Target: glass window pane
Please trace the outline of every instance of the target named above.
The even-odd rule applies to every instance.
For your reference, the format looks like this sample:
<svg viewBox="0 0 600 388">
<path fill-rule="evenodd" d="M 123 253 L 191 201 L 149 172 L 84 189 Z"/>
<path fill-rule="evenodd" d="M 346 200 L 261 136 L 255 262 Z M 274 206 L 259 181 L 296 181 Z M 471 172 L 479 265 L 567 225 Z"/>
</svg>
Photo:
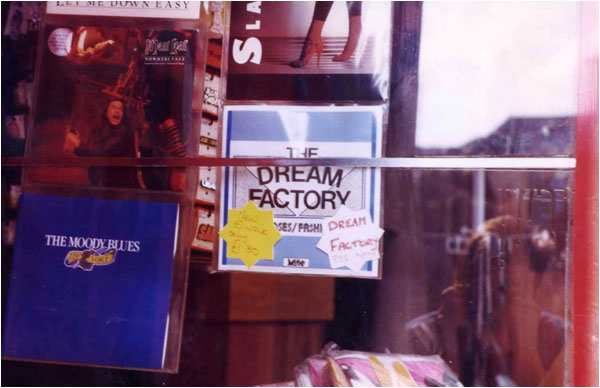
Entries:
<svg viewBox="0 0 600 388">
<path fill-rule="evenodd" d="M 494 171 L 407 171 L 388 170 L 386 174 L 385 227 L 383 278 L 376 291 L 377 304 L 374 310 L 374 334 L 378 350 L 409 354 L 440 354 L 465 386 L 540 385 L 561 385 L 568 383 L 569 275 L 572 172 Z"/>
<path fill-rule="evenodd" d="M 418 90 L 416 120 L 416 153 L 420 155 L 572 155 L 574 146 L 579 38 L 579 3 L 500 3 L 496 2 L 476 3 L 423 3 L 418 71 Z"/>
</svg>

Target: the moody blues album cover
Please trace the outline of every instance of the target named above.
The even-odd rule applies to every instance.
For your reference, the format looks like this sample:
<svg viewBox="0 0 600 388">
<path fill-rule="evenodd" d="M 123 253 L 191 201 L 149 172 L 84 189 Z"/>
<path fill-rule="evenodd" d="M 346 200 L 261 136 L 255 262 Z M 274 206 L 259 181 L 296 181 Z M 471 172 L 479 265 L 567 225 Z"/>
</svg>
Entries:
<svg viewBox="0 0 600 388">
<path fill-rule="evenodd" d="M 177 204 L 168 203 L 63 197 L 33 194 L 23 194 L 20 200 L 19 216 L 13 266 L 11 271 L 7 310 L 4 317 L 3 357 L 43 361 L 90 364 L 135 368 L 161 369 L 165 359 L 179 208 Z"/>
<path fill-rule="evenodd" d="M 357 1 L 339 2 L 327 1 L 305 2 L 257 2 L 231 2 L 227 65 L 227 100 L 341 101 L 381 101 L 387 99 L 390 50 L 391 20 L 391 5 L 387 2 L 361 2 Z"/>
<path fill-rule="evenodd" d="M 69 24 L 65 25 L 46 25 L 42 37 L 35 117 L 27 151 L 29 156 L 96 157 L 102 158 L 123 157 L 183 157 L 198 151 L 193 148 L 192 105 L 194 65 L 197 31 L 177 29 L 149 29 Z M 30 168 L 27 175 L 29 182 L 64 183 L 98 186 L 181 191 L 185 189 L 185 172 L 173 168 L 99 167 L 71 168 Z"/>
<path fill-rule="evenodd" d="M 365 277 L 379 277 L 379 260 L 369 261 L 356 272 L 348 268 L 334 268 L 325 252 L 316 246 L 323 234 L 321 221 L 336 214 L 342 205 L 356 211 L 367 210 L 374 224 L 379 225 L 381 192 L 380 169 L 327 166 L 279 166 L 275 167 L 226 167 L 222 176 L 219 227 L 220 231 L 227 224 L 228 209 L 240 209 L 252 201 L 259 209 L 273 211 L 275 225 L 282 237 L 273 247 L 273 260 L 259 260 L 249 269 L 240 259 L 227 256 L 227 244 L 223 238 L 219 239 L 218 270 L 228 270 Z M 335 158 L 375 158 L 381 156 L 382 140 L 382 106 L 331 107 L 231 105 L 225 107 L 224 114 L 222 153 L 224 157 Z"/>
</svg>

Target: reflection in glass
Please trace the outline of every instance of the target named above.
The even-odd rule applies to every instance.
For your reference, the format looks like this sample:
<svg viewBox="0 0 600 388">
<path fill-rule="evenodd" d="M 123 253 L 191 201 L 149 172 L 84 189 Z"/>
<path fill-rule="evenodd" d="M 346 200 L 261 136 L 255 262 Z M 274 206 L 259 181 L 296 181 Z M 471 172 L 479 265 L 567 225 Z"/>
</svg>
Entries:
<svg viewBox="0 0 600 388">
<path fill-rule="evenodd" d="M 378 303 L 375 316 L 378 347 L 401 353 L 438 354 L 449 364 L 464 385 L 531 385 L 563 385 L 568 374 L 568 294 L 570 201 L 572 193 L 571 173 L 565 172 L 509 172 L 425 171 L 403 172 L 389 170 L 386 176 L 386 185 L 393 188 L 396 183 L 413 183 L 415 190 L 405 189 L 392 200 L 387 196 L 385 218 L 387 234 L 385 243 L 383 279 L 378 289 Z"/>
</svg>

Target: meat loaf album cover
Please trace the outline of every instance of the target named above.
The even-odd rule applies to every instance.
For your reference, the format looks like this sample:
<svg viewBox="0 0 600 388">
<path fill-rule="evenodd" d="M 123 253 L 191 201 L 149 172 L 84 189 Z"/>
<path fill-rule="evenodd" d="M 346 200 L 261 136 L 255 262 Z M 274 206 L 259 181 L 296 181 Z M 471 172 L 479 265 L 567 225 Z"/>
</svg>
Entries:
<svg viewBox="0 0 600 388">
<path fill-rule="evenodd" d="M 28 156 L 102 157 L 182 157 L 197 151 L 191 148 L 193 78 L 196 41 L 198 32 L 194 30 L 162 30 L 84 25 L 47 25 L 44 30 L 35 114 L 28 152 Z M 100 186 L 182 191 L 185 187 L 185 173 L 177 169 L 122 167 L 81 167 L 77 168 L 32 168 L 28 170 L 28 182 L 61 183 Z"/>
<path fill-rule="evenodd" d="M 164 365 L 166 351 L 170 312 L 174 258 L 178 231 L 179 206 L 174 203 L 112 200 L 93 198 L 77 198 L 32 194 L 22 194 L 20 201 L 17 235 L 4 327 L 2 350 L 3 357 L 31 360 L 104 365 L 121 367 L 161 369 Z"/>
<path fill-rule="evenodd" d="M 340 101 L 379 101 L 387 99 L 390 51 L 391 21 L 391 8 L 388 2 L 341 2 L 319 1 L 315 2 L 231 2 L 227 72 L 227 100 Z"/>
</svg>

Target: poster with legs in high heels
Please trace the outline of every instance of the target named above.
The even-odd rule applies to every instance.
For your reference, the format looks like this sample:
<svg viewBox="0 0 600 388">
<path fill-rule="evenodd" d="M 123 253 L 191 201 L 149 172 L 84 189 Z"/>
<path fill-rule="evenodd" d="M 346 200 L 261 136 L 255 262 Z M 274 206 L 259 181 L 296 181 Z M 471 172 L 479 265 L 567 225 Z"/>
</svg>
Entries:
<svg viewBox="0 0 600 388">
<path fill-rule="evenodd" d="M 262 100 L 301 101 L 383 101 L 387 99 L 390 50 L 391 22 L 391 4 L 386 2 L 343 2 L 317 1 L 313 2 L 232 2 L 231 7 L 227 62 L 227 100 L 234 101 Z"/>
</svg>

